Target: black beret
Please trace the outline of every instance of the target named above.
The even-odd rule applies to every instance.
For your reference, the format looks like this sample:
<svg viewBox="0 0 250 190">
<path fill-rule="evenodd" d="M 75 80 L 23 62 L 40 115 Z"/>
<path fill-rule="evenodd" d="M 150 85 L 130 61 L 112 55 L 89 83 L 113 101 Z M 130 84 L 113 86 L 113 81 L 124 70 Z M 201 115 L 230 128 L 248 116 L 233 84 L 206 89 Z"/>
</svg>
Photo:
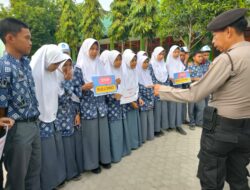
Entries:
<svg viewBox="0 0 250 190">
<path fill-rule="evenodd" d="M 238 9 L 233 9 L 222 13 L 216 17 L 207 25 L 207 29 L 210 31 L 216 31 L 224 28 L 228 26 L 238 20 L 242 17 L 244 17 L 248 9 L 244 8 L 236 8 Z"/>
</svg>

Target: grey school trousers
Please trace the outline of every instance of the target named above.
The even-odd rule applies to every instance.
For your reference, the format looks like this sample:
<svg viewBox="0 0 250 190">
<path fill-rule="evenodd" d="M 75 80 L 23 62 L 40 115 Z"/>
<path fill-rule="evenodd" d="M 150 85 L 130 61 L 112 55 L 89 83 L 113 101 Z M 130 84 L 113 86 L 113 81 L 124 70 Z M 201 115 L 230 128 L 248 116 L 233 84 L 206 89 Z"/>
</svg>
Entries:
<svg viewBox="0 0 250 190">
<path fill-rule="evenodd" d="M 5 147 L 4 154 L 4 161 L 6 169 L 8 173 L 7 175 L 7 179 L 6 190 L 41 190 L 40 183 L 40 179 L 41 157 L 41 142 L 40 138 L 39 129 L 37 122 L 19 122 L 17 121 L 13 127 L 9 131 L 6 142 Z"/>
</svg>

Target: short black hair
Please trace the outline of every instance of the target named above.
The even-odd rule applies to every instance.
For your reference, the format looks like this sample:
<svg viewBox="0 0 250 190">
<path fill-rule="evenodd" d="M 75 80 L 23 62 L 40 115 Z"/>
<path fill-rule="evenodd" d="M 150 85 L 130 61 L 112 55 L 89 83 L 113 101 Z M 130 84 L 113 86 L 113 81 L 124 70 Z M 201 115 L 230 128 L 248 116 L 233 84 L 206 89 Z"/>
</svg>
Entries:
<svg viewBox="0 0 250 190">
<path fill-rule="evenodd" d="M 236 32 L 239 34 L 245 33 L 243 32 L 247 29 L 248 23 L 245 17 L 244 16 L 242 17 L 231 24 L 228 26 L 231 27 L 235 28 Z"/>
<path fill-rule="evenodd" d="M 0 21 L 0 37 L 3 42 L 6 43 L 5 38 L 8 33 L 11 33 L 15 35 L 16 34 L 21 31 L 22 28 L 26 28 L 29 29 L 28 25 L 21 21 L 14 18 L 5 18 L 1 20 Z"/>
<path fill-rule="evenodd" d="M 195 50 L 191 53 L 191 57 L 193 57 L 197 55 L 197 54 L 201 54 L 203 52 L 199 50 Z"/>
</svg>

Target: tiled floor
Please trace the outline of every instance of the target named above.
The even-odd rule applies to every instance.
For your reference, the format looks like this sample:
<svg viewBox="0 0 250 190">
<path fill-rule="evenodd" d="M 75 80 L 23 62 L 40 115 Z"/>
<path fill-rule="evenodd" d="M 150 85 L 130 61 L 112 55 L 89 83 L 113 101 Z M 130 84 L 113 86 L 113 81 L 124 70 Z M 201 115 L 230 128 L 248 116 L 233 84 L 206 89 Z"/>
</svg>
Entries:
<svg viewBox="0 0 250 190">
<path fill-rule="evenodd" d="M 196 178 L 196 172 L 198 164 L 197 154 L 199 149 L 199 144 L 201 129 L 197 128 L 193 131 L 189 130 L 187 126 L 183 126 L 188 133 L 186 136 L 182 136 L 174 131 L 165 133 L 165 135 L 152 141 L 145 143 L 142 147 L 137 150 L 133 151 L 131 155 L 124 158 L 120 163 L 113 164 L 111 170 L 103 170 L 101 174 L 96 175 L 91 173 L 84 173 L 80 181 L 74 181 L 66 183 L 62 190 L 141 190 L 199 190 L 200 188 L 198 178 Z M 229 190 L 228 185 L 226 185 L 224 189 Z"/>
</svg>

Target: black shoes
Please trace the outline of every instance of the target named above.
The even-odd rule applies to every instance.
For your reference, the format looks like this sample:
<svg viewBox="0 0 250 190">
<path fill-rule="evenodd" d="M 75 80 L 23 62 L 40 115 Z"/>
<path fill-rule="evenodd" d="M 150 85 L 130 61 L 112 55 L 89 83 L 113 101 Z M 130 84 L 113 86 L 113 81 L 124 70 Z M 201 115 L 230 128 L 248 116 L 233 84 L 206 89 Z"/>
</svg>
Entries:
<svg viewBox="0 0 250 190">
<path fill-rule="evenodd" d="M 74 181 L 78 181 L 82 179 L 80 178 L 82 178 L 80 174 L 75 176 L 71 179 Z"/>
<path fill-rule="evenodd" d="M 163 136 L 164 134 L 164 132 L 160 131 L 158 132 L 154 132 L 154 135 L 157 137 Z"/>
<path fill-rule="evenodd" d="M 184 130 L 184 129 L 181 128 L 183 127 L 177 127 L 176 130 L 178 132 L 182 135 L 186 135 L 187 134 Z"/>
<path fill-rule="evenodd" d="M 110 169 L 111 167 L 111 163 L 106 164 L 102 164 L 101 162 L 101 166 L 106 169 Z"/>
<path fill-rule="evenodd" d="M 173 131 L 173 128 L 168 128 L 167 130 L 168 132 Z"/>
<path fill-rule="evenodd" d="M 90 171 L 93 172 L 91 173 L 97 174 L 101 173 L 101 168 L 99 167 Z"/>
<path fill-rule="evenodd" d="M 101 173 L 101 167 L 99 167 L 90 171 L 93 172 L 91 173 L 97 174 Z M 111 168 L 111 164 L 110 163 L 106 164 L 101 164 L 103 163 L 99 164 L 104 168 L 106 169 L 110 169 Z"/>
</svg>

